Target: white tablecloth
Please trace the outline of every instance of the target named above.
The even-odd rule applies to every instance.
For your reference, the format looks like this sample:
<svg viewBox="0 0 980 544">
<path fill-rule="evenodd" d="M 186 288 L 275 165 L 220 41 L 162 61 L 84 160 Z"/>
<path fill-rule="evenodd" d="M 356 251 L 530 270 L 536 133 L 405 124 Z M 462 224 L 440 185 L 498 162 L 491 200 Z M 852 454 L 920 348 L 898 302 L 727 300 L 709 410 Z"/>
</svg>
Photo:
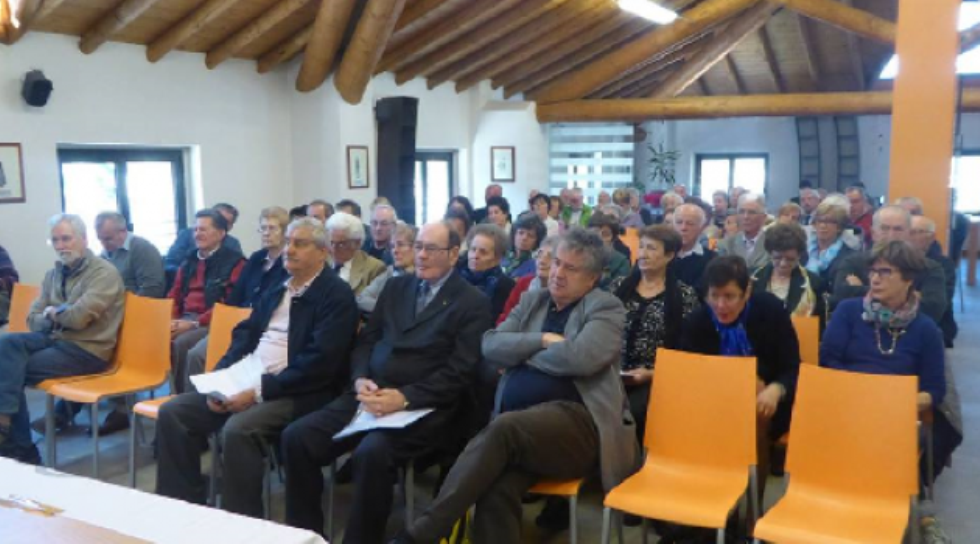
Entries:
<svg viewBox="0 0 980 544">
<path fill-rule="evenodd" d="M 151 542 L 189 544 L 213 544 L 220 542 L 243 544 L 326 544 L 322 538 L 311 532 L 233 514 L 90 479 L 23 464 L 0 458 L 0 498 L 16 495 L 62 509 L 63 516 Z"/>
</svg>

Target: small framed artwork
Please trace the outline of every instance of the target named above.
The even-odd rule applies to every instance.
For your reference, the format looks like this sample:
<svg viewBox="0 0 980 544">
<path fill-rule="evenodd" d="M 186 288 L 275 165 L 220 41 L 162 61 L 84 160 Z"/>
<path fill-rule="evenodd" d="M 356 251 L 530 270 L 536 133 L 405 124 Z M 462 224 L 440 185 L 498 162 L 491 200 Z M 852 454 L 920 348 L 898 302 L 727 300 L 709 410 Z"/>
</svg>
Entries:
<svg viewBox="0 0 980 544">
<path fill-rule="evenodd" d="M 498 182 L 511 182 L 515 181 L 515 148 L 512 146 L 491 146 L 491 181 Z"/>
<path fill-rule="evenodd" d="M 369 154 L 367 146 L 347 146 L 347 165 L 348 185 L 350 189 L 365 189 L 369 187 Z"/>
<path fill-rule="evenodd" d="M 0 143 L 0 204 L 11 203 L 22 203 L 26 202 L 21 143 Z"/>
</svg>

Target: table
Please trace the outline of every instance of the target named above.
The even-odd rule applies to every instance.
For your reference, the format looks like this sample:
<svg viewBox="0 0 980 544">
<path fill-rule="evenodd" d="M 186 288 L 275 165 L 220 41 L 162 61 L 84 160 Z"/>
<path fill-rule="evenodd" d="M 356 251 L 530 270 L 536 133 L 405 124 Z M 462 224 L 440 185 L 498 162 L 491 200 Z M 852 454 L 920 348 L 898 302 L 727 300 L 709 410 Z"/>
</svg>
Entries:
<svg viewBox="0 0 980 544">
<path fill-rule="evenodd" d="M 980 252 L 980 216 L 969 216 L 969 229 L 966 244 L 967 268 L 967 285 L 973 287 L 977 284 L 976 274 L 978 255 Z"/>
<path fill-rule="evenodd" d="M 137 542 L 141 539 L 149 542 L 191 544 L 213 544 L 217 542 L 233 542 L 237 544 L 327 544 L 322 538 L 311 532 L 167 498 L 78 476 L 70 475 L 44 468 L 24 465 L 0 457 L 0 499 L 16 495 L 64 510 L 59 519 L 38 518 L 42 521 L 52 522 L 45 532 L 46 536 L 58 531 L 66 531 L 66 538 L 42 540 L 48 542 L 96 543 L 117 542 L 97 537 L 87 539 L 78 528 L 86 528 L 94 534 L 108 534 L 100 528 L 116 533 L 123 539 L 118 542 Z M 5 520 L 17 519 L 18 510 L 3 513 Z M 0 523 L 0 542 L 11 542 Z M 38 525 L 38 519 L 20 520 Z M 31 544 L 41 542 L 36 535 Z"/>
</svg>

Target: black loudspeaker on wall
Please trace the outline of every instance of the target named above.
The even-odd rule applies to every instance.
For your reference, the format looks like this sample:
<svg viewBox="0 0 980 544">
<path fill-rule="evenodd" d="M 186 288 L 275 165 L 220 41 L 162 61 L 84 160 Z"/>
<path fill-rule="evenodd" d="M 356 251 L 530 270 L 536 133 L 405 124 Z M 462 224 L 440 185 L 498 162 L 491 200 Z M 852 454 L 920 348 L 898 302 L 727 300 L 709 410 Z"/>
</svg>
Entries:
<svg viewBox="0 0 980 544">
<path fill-rule="evenodd" d="M 409 97 L 391 97 L 378 100 L 375 106 L 377 126 L 377 165 L 378 195 L 387 197 L 395 208 L 400 218 L 410 224 L 414 222 L 416 204 L 414 194 L 415 149 L 418 99 Z"/>
<path fill-rule="evenodd" d="M 34 107 L 42 107 L 46 105 L 53 90 L 53 85 L 52 81 L 46 78 L 41 70 L 34 70 L 26 74 L 22 90 L 23 97 L 27 104 Z"/>
</svg>

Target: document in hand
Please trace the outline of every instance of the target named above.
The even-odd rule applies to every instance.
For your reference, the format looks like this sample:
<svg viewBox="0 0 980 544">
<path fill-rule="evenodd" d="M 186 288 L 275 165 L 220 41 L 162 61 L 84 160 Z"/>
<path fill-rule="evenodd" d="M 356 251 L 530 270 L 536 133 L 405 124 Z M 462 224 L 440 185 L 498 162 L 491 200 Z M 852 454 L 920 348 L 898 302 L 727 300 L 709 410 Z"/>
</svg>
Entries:
<svg viewBox="0 0 980 544">
<path fill-rule="evenodd" d="M 191 382 L 199 393 L 223 401 L 243 392 L 257 387 L 261 380 L 264 368 L 260 358 L 253 353 L 227 368 L 190 377 Z"/>
<path fill-rule="evenodd" d="M 380 417 L 375 416 L 363 410 L 358 410 L 357 414 L 351 423 L 333 437 L 335 441 L 343 439 L 358 433 L 378 429 L 394 429 L 405 428 L 421 419 L 431 413 L 434 409 L 421 409 L 423 410 L 400 411 Z"/>
</svg>

